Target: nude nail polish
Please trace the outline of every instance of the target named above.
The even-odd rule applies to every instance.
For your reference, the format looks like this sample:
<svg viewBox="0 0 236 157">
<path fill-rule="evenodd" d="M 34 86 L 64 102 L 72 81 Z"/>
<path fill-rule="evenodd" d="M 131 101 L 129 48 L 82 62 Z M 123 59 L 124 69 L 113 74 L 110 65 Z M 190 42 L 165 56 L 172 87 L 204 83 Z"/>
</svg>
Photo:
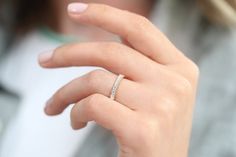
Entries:
<svg viewBox="0 0 236 157">
<path fill-rule="evenodd" d="M 40 54 L 38 58 L 39 62 L 40 63 L 44 63 L 48 62 L 51 58 L 53 54 L 53 51 L 46 51 L 48 52 L 44 52 Z"/>
<path fill-rule="evenodd" d="M 83 12 L 87 9 L 88 5 L 84 3 L 72 3 L 68 5 L 68 12 L 78 14 Z"/>
</svg>

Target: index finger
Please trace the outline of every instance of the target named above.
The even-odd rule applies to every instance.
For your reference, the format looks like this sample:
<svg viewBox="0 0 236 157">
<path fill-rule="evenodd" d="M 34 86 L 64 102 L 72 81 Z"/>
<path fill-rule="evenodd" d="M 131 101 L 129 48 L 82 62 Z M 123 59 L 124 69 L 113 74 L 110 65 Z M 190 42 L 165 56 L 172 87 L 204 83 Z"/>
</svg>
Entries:
<svg viewBox="0 0 236 157">
<path fill-rule="evenodd" d="M 71 18 L 79 22 L 96 26 L 118 35 L 123 38 L 130 43 L 132 47 L 150 58 L 155 61 L 159 63 L 166 64 L 170 64 L 178 61 L 183 54 L 179 52 L 175 46 L 166 38 L 164 34 L 159 31 L 151 22 L 144 17 L 130 12 L 118 9 L 102 4 L 91 4 L 77 3 L 73 3 L 68 6 L 68 11 Z"/>
</svg>

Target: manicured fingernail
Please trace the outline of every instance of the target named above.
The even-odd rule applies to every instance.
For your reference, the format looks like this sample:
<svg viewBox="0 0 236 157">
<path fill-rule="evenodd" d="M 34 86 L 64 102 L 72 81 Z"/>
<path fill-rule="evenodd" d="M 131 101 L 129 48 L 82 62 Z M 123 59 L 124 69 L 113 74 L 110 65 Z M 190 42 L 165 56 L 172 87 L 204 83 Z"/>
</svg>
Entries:
<svg viewBox="0 0 236 157">
<path fill-rule="evenodd" d="M 53 51 L 46 51 L 48 52 L 44 52 L 39 55 L 38 59 L 40 63 L 44 63 L 48 62 L 51 58 L 53 54 Z"/>
<path fill-rule="evenodd" d="M 68 5 L 68 12 L 73 13 L 74 13 L 78 14 L 83 12 L 87 9 L 88 5 L 84 3 L 72 3 Z"/>
<path fill-rule="evenodd" d="M 50 109 L 52 105 L 53 99 L 54 98 L 50 98 L 46 103 L 45 110 L 47 113 L 50 112 Z"/>
</svg>

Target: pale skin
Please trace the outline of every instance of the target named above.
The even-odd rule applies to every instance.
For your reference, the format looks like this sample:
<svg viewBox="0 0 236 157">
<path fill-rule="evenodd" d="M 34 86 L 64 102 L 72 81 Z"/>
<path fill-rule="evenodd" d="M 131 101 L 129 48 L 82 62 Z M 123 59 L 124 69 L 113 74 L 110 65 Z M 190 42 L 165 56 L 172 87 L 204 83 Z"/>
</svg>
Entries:
<svg viewBox="0 0 236 157">
<path fill-rule="evenodd" d="M 106 40 L 110 40 L 113 36 L 105 31 L 101 31 L 101 29 L 96 29 L 96 27 L 81 24 L 73 21 L 68 18 L 67 10 L 66 8 L 68 4 L 68 1 L 70 2 L 76 2 L 79 0 L 69 0 L 67 1 L 63 0 L 60 1 L 56 0 L 50 0 L 54 5 L 56 9 L 56 12 L 59 16 L 59 24 L 57 29 L 56 30 L 60 33 L 68 35 L 85 36 L 90 40 L 88 41 L 93 41 L 102 40 L 102 41 Z M 153 4 L 152 0 L 101 0 L 80 0 L 80 2 L 91 3 L 101 3 L 116 7 L 122 9 L 131 11 L 146 17 L 148 17 L 152 8 Z"/>
<path fill-rule="evenodd" d="M 79 11 L 75 11 L 70 8 L 68 12 L 70 18 L 75 21 L 81 23 L 96 26 L 113 33 L 119 36 L 123 39 L 123 43 L 115 42 L 99 42 L 77 43 L 64 45 L 48 53 L 44 53 L 39 56 L 39 62 L 42 67 L 47 68 L 55 68 L 77 66 L 98 66 L 107 70 L 97 70 L 75 79 L 57 91 L 48 102 L 45 109 L 46 114 L 51 115 L 57 115 L 63 112 L 63 110 L 71 104 L 74 104 L 71 113 L 71 123 L 74 130 L 84 128 L 88 122 L 93 121 L 107 129 L 111 130 L 116 138 L 119 145 L 119 157 L 185 157 L 187 156 L 194 104 L 198 78 L 198 67 L 179 50 L 146 18 L 137 14 L 100 4 L 75 4 L 82 5 L 84 9 Z M 109 98 L 111 88 L 118 74 L 122 74 L 126 76 L 119 86 L 115 101 Z"/>
</svg>

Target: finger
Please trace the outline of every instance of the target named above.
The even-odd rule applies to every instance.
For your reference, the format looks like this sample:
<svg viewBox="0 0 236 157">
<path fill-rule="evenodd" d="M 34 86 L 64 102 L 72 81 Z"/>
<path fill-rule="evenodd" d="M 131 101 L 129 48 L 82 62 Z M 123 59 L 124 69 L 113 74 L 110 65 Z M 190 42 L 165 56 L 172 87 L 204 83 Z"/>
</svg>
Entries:
<svg viewBox="0 0 236 157">
<path fill-rule="evenodd" d="M 107 129 L 111 130 L 114 134 L 118 134 L 120 135 L 127 131 L 127 129 L 131 128 L 132 126 L 132 122 L 134 118 L 135 112 L 122 105 L 117 102 L 110 99 L 102 95 L 98 94 L 94 94 L 84 99 L 79 102 L 72 108 L 71 113 L 71 123 L 73 128 L 75 129 L 79 129 L 85 126 L 87 122 L 92 121 L 93 121 Z"/>
<path fill-rule="evenodd" d="M 140 80 L 144 78 L 143 72 L 147 75 L 153 73 L 151 71 L 156 63 L 132 49 L 127 46 L 118 43 L 112 42 L 100 42 L 96 43 L 88 43 L 74 44 L 70 44 L 57 48 L 49 58 L 48 53 L 40 55 L 39 60 L 41 66 L 48 68 L 62 67 L 75 66 L 97 66 L 102 67 L 114 73 L 119 74 L 123 74 L 128 78 L 132 80 Z M 46 60 L 44 59 L 46 54 Z"/>
<path fill-rule="evenodd" d="M 114 74 L 103 70 L 95 70 L 83 76 L 72 81 L 60 89 L 53 95 L 52 99 L 45 109 L 46 114 L 51 115 L 56 115 L 61 113 L 65 108 L 71 104 L 75 103 L 88 96 L 91 95 L 98 93 L 108 97 L 110 96 L 111 90 L 115 80 L 118 76 Z M 139 100 L 137 99 L 142 94 L 138 95 L 139 94 L 141 90 L 138 83 L 125 79 L 123 79 L 120 84 L 116 94 L 116 101 L 127 106 L 127 107 L 131 109 L 136 110 L 138 107 Z M 132 93 L 133 96 L 131 97 L 129 93 Z M 132 97 L 136 97 L 135 99 L 132 99 Z"/>
<path fill-rule="evenodd" d="M 94 25 L 116 34 L 120 36 L 130 43 L 135 49 L 152 59 L 160 63 L 166 64 L 171 63 L 177 62 L 177 60 L 183 57 L 183 54 L 179 52 L 171 42 L 148 20 L 144 17 L 127 11 L 125 11 L 101 4 L 88 4 L 88 7 L 86 7 L 86 4 L 78 3 L 73 3 L 68 6 L 68 11 L 71 18 L 79 22 Z"/>
</svg>

